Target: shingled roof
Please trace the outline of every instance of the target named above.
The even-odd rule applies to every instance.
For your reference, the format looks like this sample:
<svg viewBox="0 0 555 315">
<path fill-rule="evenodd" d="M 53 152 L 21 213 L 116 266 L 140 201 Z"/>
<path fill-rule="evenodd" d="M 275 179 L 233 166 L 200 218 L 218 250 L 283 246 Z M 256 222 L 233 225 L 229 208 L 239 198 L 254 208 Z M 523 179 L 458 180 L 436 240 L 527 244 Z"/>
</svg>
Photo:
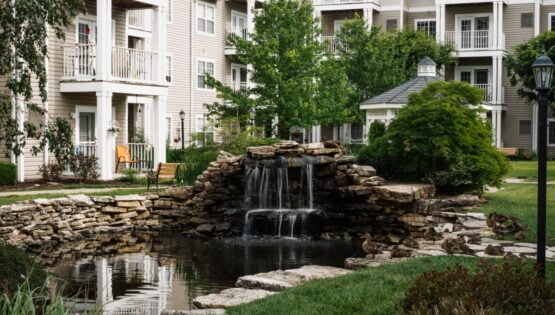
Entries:
<svg viewBox="0 0 555 315">
<path fill-rule="evenodd" d="M 408 100 L 408 96 L 413 93 L 419 92 L 429 84 L 440 80 L 442 79 L 438 77 L 424 76 L 419 76 L 404 83 L 392 89 L 372 98 L 361 103 L 361 107 L 369 106 L 373 105 L 392 104 L 407 104 Z"/>
</svg>

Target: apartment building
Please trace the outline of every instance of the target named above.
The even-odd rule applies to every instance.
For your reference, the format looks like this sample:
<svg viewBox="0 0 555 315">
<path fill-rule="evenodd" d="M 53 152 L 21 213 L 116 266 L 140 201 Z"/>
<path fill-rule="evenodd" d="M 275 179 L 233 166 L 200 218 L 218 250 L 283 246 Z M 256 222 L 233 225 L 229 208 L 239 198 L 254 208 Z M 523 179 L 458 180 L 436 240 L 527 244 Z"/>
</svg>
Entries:
<svg viewBox="0 0 555 315">
<path fill-rule="evenodd" d="M 492 124 L 494 137 L 493 142 L 496 147 L 515 147 L 529 152 L 535 150 L 537 146 L 536 126 L 537 122 L 537 108 L 535 104 L 528 104 L 517 95 L 517 87 L 511 86 L 503 61 L 503 56 L 511 51 L 519 44 L 555 27 L 555 1 L 548 0 L 382 0 L 314 0 L 315 14 L 322 19 L 323 38 L 329 45 L 330 50 L 334 51 L 334 35 L 344 22 L 357 14 L 362 17 L 371 25 L 380 26 L 384 31 L 405 28 L 421 30 L 435 37 L 439 42 L 452 44 L 455 49 L 456 64 L 443 69 L 445 80 L 458 80 L 465 81 L 484 90 L 485 94 L 483 105 Z M 399 108 L 382 108 L 376 109 L 366 108 L 366 123 L 364 127 L 354 125 L 332 126 L 320 126 L 314 132 L 317 138 L 333 138 L 353 142 L 362 142 L 365 130 L 372 121 L 378 119 L 387 122 L 394 118 Z M 549 121 L 549 138 L 550 154 L 555 154 L 555 121 Z"/>
<path fill-rule="evenodd" d="M 73 25 L 66 30 L 66 40 L 58 40 L 51 31 L 48 40 L 50 54 L 47 61 L 48 81 L 47 85 L 48 101 L 44 106 L 48 114 L 40 117 L 25 109 L 22 102 L 18 103 L 17 118 L 21 121 L 47 122 L 56 117 L 66 118 L 73 127 L 77 153 L 97 156 L 101 180 L 114 179 L 116 164 L 116 145 L 128 146 L 134 159 L 149 161 L 131 167 L 144 168 L 165 161 L 166 145 L 177 147 L 190 143 L 192 133 L 208 130 L 206 137 L 213 137 L 207 122 L 205 104 L 217 101 L 216 92 L 205 84 L 205 71 L 238 90 L 247 86 L 247 67 L 235 61 L 235 49 L 226 44 L 229 36 L 246 36 L 252 25 L 255 0 L 193 0 L 189 1 L 165 0 L 86 0 L 86 13 L 76 17 Z M 18 164 L 18 180 L 39 178 L 39 167 L 53 158 L 47 153 L 37 156 L 31 155 L 31 146 L 37 143 L 29 139 L 23 156 L 2 159 Z M 180 116 L 181 111 L 185 114 L 183 137 Z M 38 94 L 33 101 L 41 104 Z M 199 144 L 209 139 L 196 139 Z"/>
</svg>

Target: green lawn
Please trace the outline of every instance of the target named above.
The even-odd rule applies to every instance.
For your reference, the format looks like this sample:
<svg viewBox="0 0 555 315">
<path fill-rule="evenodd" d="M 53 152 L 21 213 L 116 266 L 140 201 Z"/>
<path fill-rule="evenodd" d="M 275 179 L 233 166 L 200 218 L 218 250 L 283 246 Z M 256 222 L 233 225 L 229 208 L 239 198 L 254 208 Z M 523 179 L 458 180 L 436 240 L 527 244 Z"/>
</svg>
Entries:
<svg viewBox="0 0 555 315">
<path fill-rule="evenodd" d="M 487 214 L 495 212 L 520 218 L 522 222 L 528 225 L 529 229 L 526 233 L 526 241 L 535 242 L 536 226 L 536 222 L 537 186 L 533 184 L 504 184 L 498 192 L 484 194 L 488 202 L 478 210 Z M 555 246 L 555 185 L 548 185 L 547 190 L 547 237 L 549 246 Z"/>
<path fill-rule="evenodd" d="M 537 161 L 511 161 L 510 164 L 511 168 L 509 172 L 505 177 L 516 178 L 520 178 L 532 180 L 537 180 Z M 547 168 L 547 174 L 548 180 L 555 180 L 555 161 L 549 161 Z"/>
<path fill-rule="evenodd" d="M 31 200 L 41 198 L 45 198 L 49 199 L 63 197 L 67 196 L 67 194 L 38 194 L 36 195 L 32 195 L 16 196 L 18 195 L 10 196 L 0 197 L 0 206 L 12 204 L 18 202 L 27 200 Z M 88 196 L 114 196 L 118 195 L 141 194 L 147 192 L 146 186 L 144 189 L 119 189 L 108 192 L 91 193 L 87 193 Z M 156 192 L 156 188 L 149 190 L 152 192 Z"/>
<path fill-rule="evenodd" d="M 345 276 L 335 278 L 311 281 L 303 285 L 257 301 L 228 309 L 226 313 L 243 315 L 252 314 L 270 314 L 275 315 L 284 314 L 315 314 L 319 315 L 338 314 L 395 314 L 397 306 L 414 279 L 422 272 L 444 270 L 457 263 L 469 267 L 475 266 L 478 258 L 447 256 L 442 257 L 428 257 L 413 259 L 401 263 L 386 265 L 374 268 L 366 268 Z M 555 280 L 554 264 L 548 265 L 548 276 L 551 280 Z"/>
</svg>

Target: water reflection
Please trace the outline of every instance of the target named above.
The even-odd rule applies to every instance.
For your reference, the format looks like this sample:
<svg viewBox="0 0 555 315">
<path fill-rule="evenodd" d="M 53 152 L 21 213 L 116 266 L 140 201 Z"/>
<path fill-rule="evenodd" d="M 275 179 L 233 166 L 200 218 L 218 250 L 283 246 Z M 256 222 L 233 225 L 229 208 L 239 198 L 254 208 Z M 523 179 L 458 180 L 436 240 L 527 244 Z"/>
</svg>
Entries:
<svg viewBox="0 0 555 315">
<path fill-rule="evenodd" d="M 295 268 L 308 264 L 316 264 L 342 267 L 345 257 L 362 255 L 359 244 L 342 241 L 318 241 L 291 239 L 249 239 L 200 240 L 187 238 L 181 235 L 150 235 L 146 234 L 130 235 L 104 236 L 86 241 L 87 245 L 77 244 L 70 244 L 63 248 L 52 248 L 41 252 L 41 258 L 52 265 L 51 269 L 59 278 L 57 287 L 63 286 L 65 295 L 76 312 L 102 307 L 104 314 L 158 314 L 164 309 L 190 309 L 194 298 L 200 295 L 216 292 L 234 285 L 237 278 L 243 275 L 279 269 Z"/>
</svg>

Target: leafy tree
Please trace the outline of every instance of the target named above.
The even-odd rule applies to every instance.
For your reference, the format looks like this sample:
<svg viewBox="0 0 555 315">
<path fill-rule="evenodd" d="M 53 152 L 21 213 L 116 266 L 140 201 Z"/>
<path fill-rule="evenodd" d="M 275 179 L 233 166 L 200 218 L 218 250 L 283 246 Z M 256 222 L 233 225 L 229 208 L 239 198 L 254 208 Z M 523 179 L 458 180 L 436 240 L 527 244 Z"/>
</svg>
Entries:
<svg viewBox="0 0 555 315">
<path fill-rule="evenodd" d="M 519 96 L 530 102 L 535 101 L 537 97 L 535 93 L 535 81 L 533 71 L 531 66 L 534 62 L 541 54 L 545 54 L 555 61 L 555 32 L 545 32 L 523 44 L 518 45 L 513 52 L 506 56 L 505 62 L 510 78 L 511 86 L 519 86 L 517 92 Z M 549 92 L 548 99 L 553 106 L 555 99 L 553 92 Z"/>
<path fill-rule="evenodd" d="M 424 33 L 406 29 L 392 32 L 382 32 L 378 26 L 370 29 L 363 19 L 358 17 L 345 23 L 337 36 L 336 46 L 339 50 L 340 62 L 344 68 L 352 91 L 348 104 L 352 112 L 358 112 L 359 104 L 363 101 L 380 94 L 410 79 L 416 75 L 418 62 L 425 56 L 429 56 L 440 66 L 453 62 L 452 47 L 443 45 L 437 43 L 434 37 L 431 37 Z"/>
<path fill-rule="evenodd" d="M 466 83 L 455 81 L 447 82 L 440 81 L 431 84 L 419 93 L 412 94 L 407 105 L 400 110 L 397 116 L 390 124 L 385 134 L 365 148 L 358 157 L 361 161 L 376 166 L 380 173 L 393 179 L 431 182 L 444 191 L 456 191 L 471 188 L 480 188 L 485 184 L 498 185 L 508 169 L 508 162 L 492 145 L 491 127 L 479 115 L 480 110 L 476 105 L 481 103 L 483 95 L 481 90 Z"/>
<path fill-rule="evenodd" d="M 372 143 L 384 135 L 386 131 L 386 127 L 385 123 L 379 120 L 375 120 L 370 124 L 368 132 L 368 143 L 370 144 Z"/>
<path fill-rule="evenodd" d="M 229 39 L 237 50 L 238 62 L 252 65 L 250 76 L 253 87 L 247 90 L 235 91 L 212 78 L 208 78 L 208 84 L 215 87 L 220 98 L 224 99 L 224 103 L 218 103 L 207 105 L 211 113 L 226 116 L 237 116 L 244 126 L 248 123 L 249 111 L 254 107 L 258 124 L 268 124 L 274 117 L 278 117 L 278 129 L 280 137 L 287 137 L 291 126 L 308 127 L 320 122 L 339 123 L 348 121 L 350 112 L 344 110 L 347 88 L 347 79 L 341 67 L 336 64 L 333 57 L 319 41 L 320 30 L 317 20 L 313 18 L 313 6 L 308 1 L 286 0 L 271 0 L 265 2 L 261 12 L 255 16 L 255 28 L 247 41 L 237 36 Z"/>
<path fill-rule="evenodd" d="M 52 29 L 58 38 L 64 38 L 64 29 L 72 25 L 73 17 L 79 12 L 84 10 L 84 0 L 5 0 L 0 2 L 0 77 L 7 78 L 6 87 L 10 93 L 6 94 L 0 93 L 0 125 L 4 127 L 0 135 L 0 141 L 7 147 L 8 151 L 17 155 L 21 154 L 27 137 L 38 137 L 37 127 L 26 121 L 23 133 L 17 126 L 17 120 L 12 117 L 12 113 L 14 106 L 14 96 L 21 99 L 29 110 L 42 114 L 42 110 L 38 105 L 31 102 L 33 94 L 33 81 L 38 82 L 38 92 L 43 102 L 47 100 L 45 59 L 48 55 L 48 31 Z"/>
</svg>

